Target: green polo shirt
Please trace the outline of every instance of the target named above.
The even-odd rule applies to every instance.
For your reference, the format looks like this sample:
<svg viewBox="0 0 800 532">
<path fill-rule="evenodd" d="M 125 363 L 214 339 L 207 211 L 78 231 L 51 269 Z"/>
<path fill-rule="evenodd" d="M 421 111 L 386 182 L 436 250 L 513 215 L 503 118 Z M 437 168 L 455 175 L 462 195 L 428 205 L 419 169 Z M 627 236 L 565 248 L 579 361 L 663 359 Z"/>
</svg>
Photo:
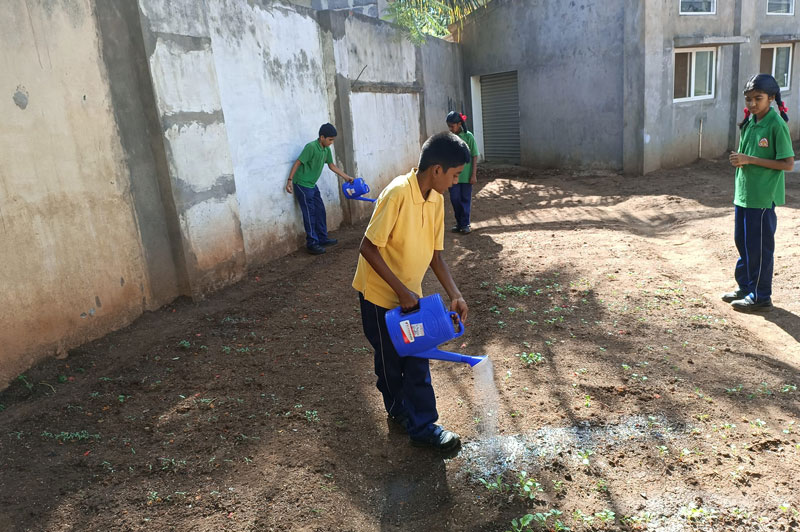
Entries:
<svg viewBox="0 0 800 532">
<path fill-rule="evenodd" d="M 750 164 L 736 168 L 734 204 L 741 207 L 752 208 L 771 208 L 773 204 L 782 206 L 785 202 L 785 177 L 783 171 L 769 169 Z M 794 156 L 789 128 L 786 123 L 772 107 L 761 120 L 754 124 L 752 118 L 742 132 L 738 151 L 746 155 L 767 159 L 778 160 Z"/>
<path fill-rule="evenodd" d="M 330 147 L 323 148 L 318 139 L 305 145 L 297 160 L 301 163 L 296 172 L 293 179 L 295 184 L 308 188 L 313 188 L 320 177 L 323 168 L 325 164 L 333 163 L 332 154 Z"/>
<path fill-rule="evenodd" d="M 479 156 L 479 153 L 475 139 L 471 132 L 463 130 L 457 134 L 467 145 L 470 151 L 471 157 L 475 157 Z M 472 162 L 471 161 L 465 165 L 461 173 L 459 174 L 458 183 L 469 183 L 472 170 Z"/>
</svg>

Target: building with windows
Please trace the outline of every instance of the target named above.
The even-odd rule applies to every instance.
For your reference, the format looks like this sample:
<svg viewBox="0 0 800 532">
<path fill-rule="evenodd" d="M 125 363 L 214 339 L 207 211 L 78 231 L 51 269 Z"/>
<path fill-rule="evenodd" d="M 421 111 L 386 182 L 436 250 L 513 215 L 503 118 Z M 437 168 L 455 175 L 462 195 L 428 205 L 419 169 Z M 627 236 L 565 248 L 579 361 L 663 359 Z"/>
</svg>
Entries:
<svg viewBox="0 0 800 532">
<path fill-rule="evenodd" d="M 573 0 L 561 2 L 494 0 L 485 8 L 473 13 L 455 35 L 461 45 L 470 118 L 482 152 L 488 160 L 511 162 L 536 167 L 595 167 L 637 174 L 688 163 L 700 157 L 718 157 L 738 145 L 738 126 L 744 104 L 742 89 L 748 77 L 759 72 L 772 73 L 781 84 L 783 99 L 790 111 L 792 138 L 800 138 L 800 90 L 795 73 L 799 70 L 796 49 L 800 36 L 800 19 L 795 0 L 667 0 L 659 2 L 640 0 Z"/>
</svg>

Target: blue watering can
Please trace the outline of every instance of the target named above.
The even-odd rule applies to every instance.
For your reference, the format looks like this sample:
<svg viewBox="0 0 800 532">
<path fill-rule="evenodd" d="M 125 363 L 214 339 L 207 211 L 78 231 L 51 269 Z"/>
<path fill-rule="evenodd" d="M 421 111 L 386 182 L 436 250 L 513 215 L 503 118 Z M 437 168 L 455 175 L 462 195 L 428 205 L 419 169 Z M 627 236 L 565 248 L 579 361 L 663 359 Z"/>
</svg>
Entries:
<svg viewBox="0 0 800 532">
<path fill-rule="evenodd" d="M 438 346 L 463 334 L 464 328 L 458 313 L 448 311 L 440 295 L 433 294 L 419 299 L 419 308 L 406 313 L 399 307 L 387 311 L 385 315 L 386 324 L 393 344 L 397 352 L 401 357 L 412 356 L 416 357 L 466 363 L 473 367 L 487 357 L 477 357 L 439 350 Z"/>
<path fill-rule="evenodd" d="M 346 198 L 371 202 L 375 202 L 375 199 L 360 197 L 368 193 L 370 190 L 369 186 L 364 182 L 363 178 L 355 178 L 352 183 L 344 182 L 342 185 L 342 190 Z"/>
</svg>

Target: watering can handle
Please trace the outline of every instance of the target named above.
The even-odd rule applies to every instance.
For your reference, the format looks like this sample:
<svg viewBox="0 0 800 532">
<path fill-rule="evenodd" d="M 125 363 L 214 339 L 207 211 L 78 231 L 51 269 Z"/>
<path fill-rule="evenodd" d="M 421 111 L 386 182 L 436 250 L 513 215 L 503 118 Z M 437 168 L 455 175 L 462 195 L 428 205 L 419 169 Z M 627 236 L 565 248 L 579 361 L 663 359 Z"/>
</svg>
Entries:
<svg viewBox="0 0 800 532">
<path fill-rule="evenodd" d="M 420 305 L 419 300 L 417 300 L 417 304 L 413 307 L 407 311 L 403 310 L 401 307 L 400 312 L 401 315 L 405 315 L 410 314 L 419 310 L 420 310 Z"/>
<path fill-rule="evenodd" d="M 461 336 L 464 332 L 464 327 L 459 315 L 457 312 L 452 311 L 449 313 L 454 324 L 458 324 L 459 329 L 456 333 L 456 337 Z"/>
</svg>

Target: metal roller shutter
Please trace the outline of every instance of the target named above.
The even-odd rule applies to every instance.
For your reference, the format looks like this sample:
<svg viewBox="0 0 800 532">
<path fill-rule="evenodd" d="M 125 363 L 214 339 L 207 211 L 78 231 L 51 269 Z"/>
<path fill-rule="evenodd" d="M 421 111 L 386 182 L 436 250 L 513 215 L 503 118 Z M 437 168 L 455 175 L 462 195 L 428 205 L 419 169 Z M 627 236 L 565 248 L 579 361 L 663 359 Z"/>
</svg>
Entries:
<svg viewBox="0 0 800 532">
<path fill-rule="evenodd" d="M 518 88 L 516 71 L 480 76 L 484 146 L 484 156 L 487 161 L 520 164 L 520 136 Z"/>
</svg>

